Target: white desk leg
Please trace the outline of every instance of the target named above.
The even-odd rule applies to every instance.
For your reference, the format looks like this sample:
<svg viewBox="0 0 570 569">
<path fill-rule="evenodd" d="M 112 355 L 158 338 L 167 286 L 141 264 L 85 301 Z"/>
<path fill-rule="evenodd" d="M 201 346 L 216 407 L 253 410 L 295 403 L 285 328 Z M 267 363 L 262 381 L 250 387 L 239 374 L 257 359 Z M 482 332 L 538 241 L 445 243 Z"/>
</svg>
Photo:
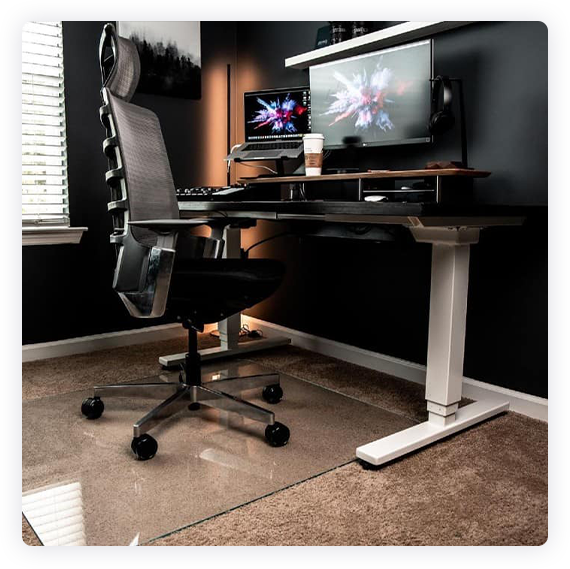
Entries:
<svg viewBox="0 0 570 569">
<path fill-rule="evenodd" d="M 478 242 L 479 230 L 414 228 L 412 232 L 417 241 L 433 243 L 428 349 L 426 383 L 426 393 L 428 421 L 357 448 L 356 457 L 374 465 L 379 465 L 404 455 L 466 428 L 508 409 L 508 402 L 498 399 L 483 400 L 457 409 L 462 393 L 463 367 L 467 302 L 470 244 Z"/>
<path fill-rule="evenodd" d="M 220 347 L 200 350 L 202 362 L 227 357 L 238 357 L 245 354 L 280 346 L 291 344 L 290 339 L 282 336 L 274 336 L 246 342 L 239 344 L 239 335 L 241 328 L 241 314 L 236 314 L 218 323 L 218 328 L 220 335 Z M 224 258 L 240 258 L 241 229 L 226 227 L 224 234 L 225 245 L 224 252 Z M 177 367 L 184 361 L 185 353 L 180 353 L 158 357 L 160 365 L 166 368 Z"/>
</svg>

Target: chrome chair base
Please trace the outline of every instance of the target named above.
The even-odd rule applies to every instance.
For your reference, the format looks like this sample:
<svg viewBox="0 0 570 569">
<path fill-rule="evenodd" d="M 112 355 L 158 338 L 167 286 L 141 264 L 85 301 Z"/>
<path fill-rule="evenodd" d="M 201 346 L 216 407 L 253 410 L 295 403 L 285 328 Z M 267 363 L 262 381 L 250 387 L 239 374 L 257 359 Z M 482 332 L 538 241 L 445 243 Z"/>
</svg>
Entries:
<svg viewBox="0 0 570 569">
<path fill-rule="evenodd" d="M 110 397 L 141 398 L 163 401 L 133 425 L 133 440 L 132 449 L 139 459 L 152 458 L 156 452 L 157 444 L 147 433 L 163 421 L 184 409 L 195 408 L 197 404 L 225 411 L 234 412 L 240 415 L 267 425 L 265 435 L 271 446 L 283 446 L 289 440 L 289 430 L 283 425 L 276 422 L 274 413 L 242 399 L 236 395 L 246 390 L 264 387 L 263 398 L 270 403 L 278 403 L 282 395 L 279 374 L 273 373 L 222 379 L 194 385 L 186 382 L 184 371 L 179 382 L 160 381 L 141 384 L 119 384 L 94 387 L 94 397 L 84 400 L 81 411 L 88 419 L 96 419 L 100 417 L 104 408 L 103 400 Z"/>
</svg>

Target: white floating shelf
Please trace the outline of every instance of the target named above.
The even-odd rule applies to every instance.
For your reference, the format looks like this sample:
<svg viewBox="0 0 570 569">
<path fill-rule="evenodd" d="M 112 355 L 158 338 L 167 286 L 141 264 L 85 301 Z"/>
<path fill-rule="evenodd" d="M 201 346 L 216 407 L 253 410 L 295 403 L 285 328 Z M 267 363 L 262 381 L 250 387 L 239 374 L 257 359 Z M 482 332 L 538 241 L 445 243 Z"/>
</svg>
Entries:
<svg viewBox="0 0 570 569">
<path fill-rule="evenodd" d="M 310 66 L 360 54 L 408 42 L 422 39 L 444 31 L 468 25 L 474 22 L 455 22 L 442 21 L 438 22 L 407 22 L 332 45 L 285 59 L 285 67 L 304 69 Z"/>
</svg>

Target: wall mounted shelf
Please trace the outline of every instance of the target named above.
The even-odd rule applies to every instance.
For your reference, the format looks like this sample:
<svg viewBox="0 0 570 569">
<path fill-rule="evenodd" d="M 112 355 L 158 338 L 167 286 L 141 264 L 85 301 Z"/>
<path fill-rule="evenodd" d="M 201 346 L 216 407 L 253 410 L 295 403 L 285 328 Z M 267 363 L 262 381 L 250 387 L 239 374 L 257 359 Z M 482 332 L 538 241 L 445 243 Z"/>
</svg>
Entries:
<svg viewBox="0 0 570 569">
<path fill-rule="evenodd" d="M 285 60 L 285 67 L 304 69 L 310 66 L 393 46 L 412 41 L 420 40 L 445 31 L 472 24 L 474 22 L 459 22 L 441 21 L 439 22 L 406 22 L 339 43 L 291 57 Z"/>
</svg>

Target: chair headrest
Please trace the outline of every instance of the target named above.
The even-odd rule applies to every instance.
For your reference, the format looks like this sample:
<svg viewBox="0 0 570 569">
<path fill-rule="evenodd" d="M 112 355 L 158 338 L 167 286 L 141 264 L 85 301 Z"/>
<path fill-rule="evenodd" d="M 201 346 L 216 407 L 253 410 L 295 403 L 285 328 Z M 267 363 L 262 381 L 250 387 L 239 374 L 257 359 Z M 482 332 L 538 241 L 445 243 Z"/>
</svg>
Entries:
<svg viewBox="0 0 570 569">
<path fill-rule="evenodd" d="M 113 95 L 128 102 L 132 97 L 137 87 L 140 76 L 140 61 L 138 52 L 134 43 L 128 39 L 118 36 L 113 24 L 108 23 L 104 26 L 100 41 L 99 50 L 100 67 L 103 87 L 107 88 Z"/>
</svg>

